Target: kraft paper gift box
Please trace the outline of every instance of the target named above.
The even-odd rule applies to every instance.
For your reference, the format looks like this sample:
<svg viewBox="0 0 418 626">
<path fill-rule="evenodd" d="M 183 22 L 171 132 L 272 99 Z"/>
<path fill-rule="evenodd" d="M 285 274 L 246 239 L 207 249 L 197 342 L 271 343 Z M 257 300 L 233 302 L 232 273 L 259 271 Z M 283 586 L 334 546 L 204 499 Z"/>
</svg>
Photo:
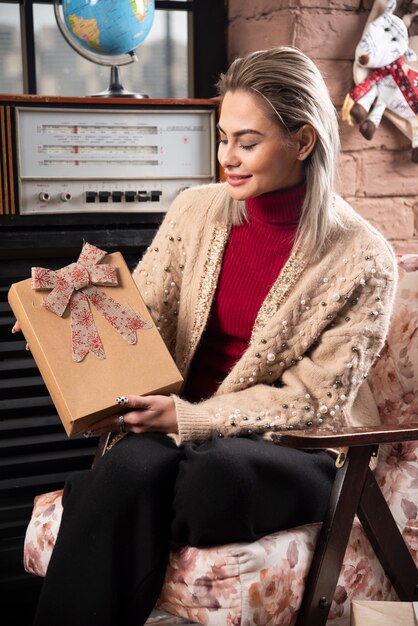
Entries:
<svg viewBox="0 0 418 626">
<path fill-rule="evenodd" d="M 42 268 L 32 268 L 32 278 L 13 284 L 8 293 L 9 303 L 18 321 L 68 436 L 82 432 L 103 417 L 121 412 L 116 400 L 117 396 L 133 394 L 142 395 L 175 393 L 180 389 L 183 379 L 151 318 L 122 255 L 118 252 L 109 254 L 86 243 L 77 262 L 55 271 Z"/>
<path fill-rule="evenodd" d="M 353 600 L 351 605 L 350 626 L 418 626 L 418 603 L 406 602 L 378 601 L 361 601 Z"/>
</svg>

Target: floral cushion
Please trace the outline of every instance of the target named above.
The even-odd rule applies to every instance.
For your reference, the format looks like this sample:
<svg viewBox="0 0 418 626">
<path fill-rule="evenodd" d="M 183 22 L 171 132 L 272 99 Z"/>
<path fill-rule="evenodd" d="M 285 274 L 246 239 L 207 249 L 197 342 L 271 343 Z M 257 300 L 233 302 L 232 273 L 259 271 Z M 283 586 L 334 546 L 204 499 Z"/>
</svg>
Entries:
<svg viewBox="0 0 418 626">
<path fill-rule="evenodd" d="M 399 287 L 388 340 L 379 360 L 375 364 L 370 379 L 372 390 L 377 403 L 382 422 L 387 424 L 418 423 L 418 395 L 417 391 L 418 371 L 418 255 L 406 255 L 399 258 Z M 393 515 L 401 531 L 406 526 L 414 527 L 417 523 L 418 483 L 418 442 L 410 442 L 402 444 L 380 446 L 378 461 L 375 473 L 382 490 L 389 504 Z"/>
<path fill-rule="evenodd" d="M 187 546 L 171 552 L 164 585 L 158 603 L 159 609 L 207 626 L 291 626 L 295 621 L 320 524 L 311 524 L 267 536 L 253 543 L 239 543 L 202 549 Z M 387 344 L 370 375 L 370 383 L 379 408 L 382 421 L 388 424 L 418 422 L 418 397 L 416 386 L 418 373 L 418 256 L 408 255 L 399 258 L 400 280 L 396 304 Z M 355 519 L 328 620 L 330 626 L 349 626 L 350 600 L 397 600 L 396 595 L 370 545 L 359 522 Z M 381 446 L 375 474 L 400 529 L 418 565 L 418 441 L 402 444 Z M 25 570 L 44 577 L 58 531 L 62 512 L 61 500 L 62 490 L 37 497 L 25 541 L 24 562 Z"/>
<path fill-rule="evenodd" d="M 57 490 L 57 491 L 46 493 L 36 497 L 34 501 L 34 507 L 29 525 L 26 532 L 24 548 L 24 567 L 27 572 L 43 577 L 45 576 L 58 533 L 63 509 L 61 501 L 63 490 Z"/>
</svg>

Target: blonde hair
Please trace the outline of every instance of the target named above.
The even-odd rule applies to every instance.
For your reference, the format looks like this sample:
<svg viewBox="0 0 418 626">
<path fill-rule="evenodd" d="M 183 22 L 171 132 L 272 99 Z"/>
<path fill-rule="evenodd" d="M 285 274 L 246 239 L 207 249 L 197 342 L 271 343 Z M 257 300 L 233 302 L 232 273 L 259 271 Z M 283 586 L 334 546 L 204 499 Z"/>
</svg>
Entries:
<svg viewBox="0 0 418 626">
<path fill-rule="evenodd" d="M 221 98 L 228 92 L 241 90 L 253 95 L 264 109 L 267 116 L 279 124 L 286 134 L 290 137 L 306 124 L 311 125 L 316 132 L 316 142 L 312 152 L 304 162 L 307 190 L 302 209 L 302 214 L 295 242 L 295 247 L 303 246 L 306 253 L 316 258 L 330 239 L 331 230 L 339 221 L 333 202 L 335 169 L 338 157 L 340 145 L 337 115 L 325 83 L 318 69 L 311 59 L 298 49 L 290 46 L 285 46 L 254 52 L 233 62 L 225 74 L 221 74 L 216 87 Z M 232 201 L 231 208 L 234 223 L 241 223 L 246 216 L 245 203 Z"/>
</svg>

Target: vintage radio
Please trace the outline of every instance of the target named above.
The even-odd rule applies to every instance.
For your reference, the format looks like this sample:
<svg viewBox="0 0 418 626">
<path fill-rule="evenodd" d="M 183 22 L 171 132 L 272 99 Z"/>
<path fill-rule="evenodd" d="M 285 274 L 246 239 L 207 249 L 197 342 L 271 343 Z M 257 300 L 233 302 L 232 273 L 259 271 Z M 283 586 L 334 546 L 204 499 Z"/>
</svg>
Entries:
<svg viewBox="0 0 418 626">
<path fill-rule="evenodd" d="M 66 98 L 31 96 L 0 96 L 0 140 L 1 144 L 0 177 L 0 215 L 39 215 L 73 213 L 152 213 L 165 212 L 178 192 L 190 186 L 214 182 L 217 178 L 215 139 L 217 110 L 217 100 L 174 100 Z"/>
</svg>

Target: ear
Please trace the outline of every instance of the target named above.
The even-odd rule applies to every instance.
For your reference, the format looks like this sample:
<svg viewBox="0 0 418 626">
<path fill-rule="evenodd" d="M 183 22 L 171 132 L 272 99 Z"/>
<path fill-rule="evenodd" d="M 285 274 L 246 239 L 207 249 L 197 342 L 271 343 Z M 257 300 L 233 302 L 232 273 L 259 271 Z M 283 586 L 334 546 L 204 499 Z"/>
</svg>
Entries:
<svg viewBox="0 0 418 626">
<path fill-rule="evenodd" d="M 296 142 L 298 153 L 297 159 L 302 161 L 307 159 L 314 147 L 316 142 L 316 132 L 312 126 L 308 124 L 305 124 L 298 130 L 294 137 Z"/>
<path fill-rule="evenodd" d="M 405 59 L 409 61 L 415 61 L 417 60 L 417 56 L 415 52 L 411 48 L 407 48 L 406 52 L 404 54 Z"/>
</svg>

